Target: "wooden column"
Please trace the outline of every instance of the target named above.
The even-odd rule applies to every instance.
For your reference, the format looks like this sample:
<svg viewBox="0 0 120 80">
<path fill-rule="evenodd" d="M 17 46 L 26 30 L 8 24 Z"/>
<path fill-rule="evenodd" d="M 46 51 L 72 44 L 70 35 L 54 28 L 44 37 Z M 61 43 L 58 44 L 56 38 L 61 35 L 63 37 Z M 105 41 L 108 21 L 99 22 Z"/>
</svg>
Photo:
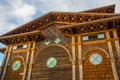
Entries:
<svg viewBox="0 0 120 80">
<path fill-rule="evenodd" d="M 27 69 L 28 65 L 27 67 L 29 58 L 30 51 L 31 43 L 29 43 L 28 46 L 27 54 L 26 59 L 24 66 L 24 71 L 23 75 L 24 73 L 23 78 L 22 80 L 26 80 L 26 75 L 27 77 L 26 73 L 27 75 Z"/>
<path fill-rule="evenodd" d="M 108 48 L 111 59 L 112 68 L 114 77 L 115 80 L 120 80 L 118 78 L 117 69 L 116 71 L 115 61 L 113 53 L 111 41 L 109 31 L 106 31 L 106 36 Z"/>
<path fill-rule="evenodd" d="M 78 35 L 78 54 L 79 62 L 78 60 L 79 64 L 79 76 L 80 80 L 83 80 L 83 71 L 82 58 L 82 51 L 81 47 L 82 49 L 81 42 L 81 37 L 82 36 Z"/>
<path fill-rule="evenodd" d="M 5 54 L 7 54 L 6 61 L 4 66 L 4 69 L 2 74 L 1 80 L 4 80 L 5 77 L 5 74 L 7 70 L 7 67 L 8 67 L 8 62 L 9 62 L 10 56 L 12 52 L 12 45 L 7 47 Z M 8 53 L 8 54 L 7 54 Z"/>
<path fill-rule="evenodd" d="M 115 41 L 115 45 L 117 50 L 118 58 L 120 57 L 120 49 L 119 42 L 119 38 L 117 34 L 117 31 L 115 30 L 113 30 L 113 33 Z"/>
<path fill-rule="evenodd" d="M 72 36 L 72 80 L 76 80 L 76 71 L 75 66 L 76 68 L 75 63 L 76 62 L 75 55 L 75 36 Z"/>
<path fill-rule="evenodd" d="M 33 59 L 35 50 L 36 44 L 34 41 L 33 44 L 31 51 L 31 55 L 29 67 L 28 79 L 26 80 L 30 80 L 31 76 L 32 67 L 33 63 Z"/>
</svg>

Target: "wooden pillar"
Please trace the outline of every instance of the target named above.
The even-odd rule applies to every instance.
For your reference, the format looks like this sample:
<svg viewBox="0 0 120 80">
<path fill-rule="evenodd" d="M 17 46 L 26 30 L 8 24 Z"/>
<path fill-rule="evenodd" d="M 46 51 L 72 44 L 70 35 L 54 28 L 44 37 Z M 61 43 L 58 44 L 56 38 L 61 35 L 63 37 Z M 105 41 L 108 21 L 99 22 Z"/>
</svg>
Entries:
<svg viewBox="0 0 120 80">
<path fill-rule="evenodd" d="M 23 78 L 22 80 L 26 80 L 26 75 L 27 77 L 26 73 L 27 75 L 27 68 L 29 57 L 31 45 L 31 43 L 29 43 L 28 46 L 27 54 L 26 59 L 24 66 L 24 71 L 23 75 L 24 73 Z"/>
<path fill-rule="evenodd" d="M 72 80 L 76 80 L 76 69 L 75 66 L 76 68 L 75 63 L 76 62 L 75 55 L 75 36 L 72 36 Z"/>
<path fill-rule="evenodd" d="M 115 41 L 115 45 L 117 50 L 118 58 L 120 57 L 120 52 L 119 39 L 117 33 L 117 31 L 115 30 L 113 30 L 113 33 Z"/>
<path fill-rule="evenodd" d="M 31 76 L 32 67 L 33 63 L 33 59 L 35 50 L 36 44 L 34 41 L 33 44 L 31 51 L 31 55 L 29 67 L 28 79 L 26 80 L 30 80 Z"/>
<path fill-rule="evenodd" d="M 8 62 L 9 62 L 10 56 L 12 52 L 12 45 L 7 47 L 6 51 L 5 51 L 5 54 L 7 54 L 7 57 L 6 57 L 6 62 L 5 62 L 4 69 L 2 74 L 1 80 L 4 80 L 5 77 L 5 74 L 7 70 L 7 67 L 8 67 Z M 8 54 L 7 54 L 8 53 Z"/>
<path fill-rule="evenodd" d="M 82 58 L 82 51 L 81 47 L 82 49 L 81 42 L 81 37 L 82 36 L 78 35 L 78 54 L 79 62 L 78 60 L 79 64 L 78 62 L 79 66 L 79 80 L 83 80 L 83 71 Z"/>
<path fill-rule="evenodd" d="M 113 53 L 111 40 L 110 37 L 109 31 L 106 31 L 106 36 L 108 48 L 111 59 L 111 63 L 113 72 L 114 78 L 116 80 L 120 80 L 118 78 L 117 69 L 116 71 L 115 61 Z"/>
</svg>

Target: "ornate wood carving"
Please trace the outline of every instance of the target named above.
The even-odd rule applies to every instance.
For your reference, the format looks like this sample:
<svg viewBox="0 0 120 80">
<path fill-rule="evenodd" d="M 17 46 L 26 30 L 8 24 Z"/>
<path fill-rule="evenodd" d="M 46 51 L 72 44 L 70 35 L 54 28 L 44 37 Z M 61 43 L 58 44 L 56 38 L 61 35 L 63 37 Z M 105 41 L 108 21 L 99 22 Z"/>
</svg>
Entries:
<svg viewBox="0 0 120 80">
<path fill-rule="evenodd" d="M 66 27 L 61 27 L 59 28 L 61 32 L 65 35 L 69 36 L 79 34 L 85 33 L 94 32 L 105 30 L 115 29 L 113 28 L 115 28 L 119 30 L 120 28 L 120 17 L 118 16 L 119 17 L 108 18 L 94 21 L 83 23 L 76 24 L 72 25 L 64 26 Z"/>
<path fill-rule="evenodd" d="M 6 45 L 13 44 L 26 42 L 33 41 L 43 40 L 44 38 L 44 36 L 42 32 L 38 31 L 31 31 L 33 32 L 24 33 L 15 35 L 7 36 L 0 37 L 0 42 L 1 42 Z"/>
<path fill-rule="evenodd" d="M 113 53 L 115 60 L 116 67 L 119 79 L 120 79 L 120 56 L 119 58 L 120 55 L 118 55 L 115 44 L 114 40 L 111 40 Z"/>
</svg>

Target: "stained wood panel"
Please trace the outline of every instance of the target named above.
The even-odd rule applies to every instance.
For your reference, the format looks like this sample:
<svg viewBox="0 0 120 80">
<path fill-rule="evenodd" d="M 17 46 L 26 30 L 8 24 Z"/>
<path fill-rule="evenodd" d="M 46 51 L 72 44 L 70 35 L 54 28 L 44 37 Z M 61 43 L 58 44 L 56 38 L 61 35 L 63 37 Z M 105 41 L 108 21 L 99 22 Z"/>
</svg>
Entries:
<svg viewBox="0 0 120 80">
<path fill-rule="evenodd" d="M 105 53 L 103 51 L 99 50 L 91 50 L 93 51 L 89 51 L 85 57 L 85 59 L 83 63 L 83 76 L 84 80 L 114 80 L 113 73 L 112 74 L 112 69 L 111 65 L 110 58 L 107 58 Z M 91 64 L 89 60 L 90 55 L 95 54 L 93 53 L 97 53 L 101 55 L 102 57 L 102 63 L 101 64 L 95 65 Z"/>
<path fill-rule="evenodd" d="M 10 63 L 10 64 L 7 68 L 7 73 L 6 71 L 5 79 L 3 80 L 22 80 L 23 76 L 22 72 L 23 73 L 24 72 L 24 68 L 23 59 L 20 57 L 15 57 L 17 58 L 13 58 Z M 20 61 L 21 63 L 21 67 L 17 70 L 16 71 L 12 69 L 12 66 L 15 61 Z"/>
<path fill-rule="evenodd" d="M 40 52 L 39 53 L 37 56 L 36 60 L 35 58 L 35 63 L 34 63 L 32 71 L 32 75 L 31 80 L 72 80 L 72 67 L 71 62 L 70 62 L 68 53 L 62 48 L 57 46 L 51 46 L 49 47 L 44 49 Z M 57 65 L 53 68 L 48 68 L 46 62 L 47 64 L 47 60 L 51 57 L 52 57 L 56 58 L 57 62 Z"/>
</svg>

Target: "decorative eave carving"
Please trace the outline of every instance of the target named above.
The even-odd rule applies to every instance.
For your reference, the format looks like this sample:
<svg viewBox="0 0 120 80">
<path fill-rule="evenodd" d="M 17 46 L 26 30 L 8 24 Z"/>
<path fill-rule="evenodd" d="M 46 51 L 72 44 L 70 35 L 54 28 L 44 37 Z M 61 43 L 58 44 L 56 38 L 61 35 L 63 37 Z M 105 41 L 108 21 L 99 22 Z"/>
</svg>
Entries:
<svg viewBox="0 0 120 80">
<path fill-rule="evenodd" d="M 114 29 L 114 28 L 118 30 L 120 30 L 120 16 L 116 16 L 118 17 L 109 18 L 98 20 L 93 21 L 89 22 L 86 22 L 77 24 L 65 26 L 59 28 L 59 29 L 64 35 L 68 36 L 80 34 L 92 32 L 102 31 L 103 30 L 107 30 Z"/>
<path fill-rule="evenodd" d="M 20 34 L 13 35 L 0 37 L 0 42 L 6 45 L 13 44 L 26 42 L 33 41 L 38 41 L 39 39 L 39 41 L 44 39 L 45 36 L 41 33 L 43 32 L 36 30 L 38 31 L 34 31 Z"/>
<path fill-rule="evenodd" d="M 51 12 L 41 17 L 30 22 L 15 29 L 1 36 L 6 36 L 16 34 L 24 33 L 29 32 L 43 28 L 47 27 L 47 26 L 52 24 L 55 23 L 69 24 L 73 24 L 85 22 L 96 20 L 101 19 L 107 18 L 115 16 L 118 16 L 118 14 L 107 14 L 112 12 L 114 12 L 114 6 L 115 8 L 115 5 L 111 5 L 106 7 L 101 8 L 102 11 L 102 8 L 105 13 L 103 14 L 104 13 L 99 14 L 101 13 L 97 14 L 99 13 L 82 13 L 75 12 L 77 13 L 67 12 Z M 109 13 L 108 9 L 109 9 L 113 10 L 113 11 L 110 11 Z M 93 11 L 94 12 L 94 10 L 91 10 L 91 12 Z"/>
</svg>

